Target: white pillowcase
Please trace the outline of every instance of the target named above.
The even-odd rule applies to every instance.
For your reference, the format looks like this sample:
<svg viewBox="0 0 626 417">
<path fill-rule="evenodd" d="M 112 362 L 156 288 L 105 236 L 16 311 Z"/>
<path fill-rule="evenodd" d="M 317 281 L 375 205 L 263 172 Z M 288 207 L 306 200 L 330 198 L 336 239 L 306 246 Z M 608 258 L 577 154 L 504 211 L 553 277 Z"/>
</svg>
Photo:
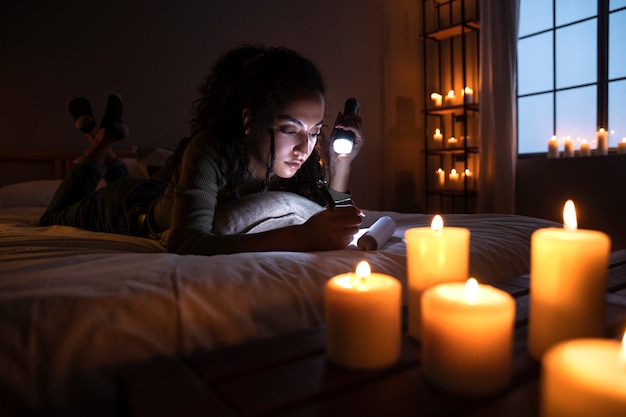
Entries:
<svg viewBox="0 0 626 417">
<path fill-rule="evenodd" d="M 224 204 L 217 206 L 213 226 L 213 233 L 223 235 L 245 233 L 256 233 L 292 225 L 302 224 L 312 216 L 323 209 L 320 205 L 304 197 L 293 193 L 280 191 L 269 191 L 244 196 L 236 203 L 228 205 Z"/>
<path fill-rule="evenodd" d="M 62 180 L 34 180 L 2 186 L 0 188 L 0 208 L 9 207 L 47 207 Z"/>
</svg>

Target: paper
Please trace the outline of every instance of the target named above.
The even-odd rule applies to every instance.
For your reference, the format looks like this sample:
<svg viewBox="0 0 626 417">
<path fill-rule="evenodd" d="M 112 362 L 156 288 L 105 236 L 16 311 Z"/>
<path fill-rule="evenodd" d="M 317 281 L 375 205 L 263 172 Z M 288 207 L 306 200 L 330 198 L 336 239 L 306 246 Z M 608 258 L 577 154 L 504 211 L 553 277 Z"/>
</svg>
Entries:
<svg viewBox="0 0 626 417">
<path fill-rule="evenodd" d="M 358 248 L 362 250 L 376 250 L 382 248 L 384 245 L 394 233 L 396 229 L 396 222 L 388 216 L 381 217 L 358 239 L 357 244 Z"/>
</svg>

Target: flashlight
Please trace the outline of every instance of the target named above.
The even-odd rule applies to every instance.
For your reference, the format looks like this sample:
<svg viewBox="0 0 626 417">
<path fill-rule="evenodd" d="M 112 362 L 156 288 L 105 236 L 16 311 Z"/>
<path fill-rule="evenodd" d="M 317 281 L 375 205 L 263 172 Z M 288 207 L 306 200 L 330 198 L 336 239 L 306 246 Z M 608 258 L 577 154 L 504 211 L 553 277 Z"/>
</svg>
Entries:
<svg viewBox="0 0 626 417">
<path fill-rule="evenodd" d="M 336 153 L 341 154 L 349 154 L 352 150 L 355 138 L 355 133 L 351 131 L 336 128 L 334 131 L 335 138 L 333 142 L 333 148 Z M 346 100 L 342 117 L 352 114 L 358 114 L 359 108 L 359 102 L 354 98 L 350 98 Z"/>
</svg>

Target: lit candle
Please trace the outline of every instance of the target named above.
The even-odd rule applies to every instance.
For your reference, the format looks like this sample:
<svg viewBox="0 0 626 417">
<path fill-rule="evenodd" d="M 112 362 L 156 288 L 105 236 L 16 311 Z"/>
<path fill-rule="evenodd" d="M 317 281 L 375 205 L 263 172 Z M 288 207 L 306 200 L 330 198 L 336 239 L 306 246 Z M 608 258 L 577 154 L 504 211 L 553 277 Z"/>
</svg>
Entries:
<svg viewBox="0 0 626 417">
<path fill-rule="evenodd" d="M 449 178 L 451 185 L 454 185 L 458 183 L 459 175 L 457 171 L 453 168 L 450 173 L 449 176 Z"/>
<path fill-rule="evenodd" d="M 474 102 L 473 95 L 473 90 L 469 87 L 465 87 L 464 90 L 461 90 L 462 95 L 465 103 L 472 103 Z"/>
<path fill-rule="evenodd" d="M 455 104 L 456 97 L 455 94 L 454 90 L 450 90 L 447 94 L 444 99 L 444 104 L 447 106 L 451 106 Z"/>
<path fill-rule="evenodd" d="M 559 142 L 556 136 L 552 136 L 548 141 L 548 158 L 558 158 L 559 156 Z"/>
<path fill-rule="evenodd" d="M 580 156 L 590 156 L 591 154 L 591 150 L 589 142 L 585 139 L 582 139 L 581 143 L 580 144 Z"/>
<path fill-rule="evenodd" d="M 438 127 L 435 131 L 435 135 L 434 133 L 433 138 L 436 142 L 441 142 L 442 140 L 443 135 L 442 135 L 440 130 Z"/>
<path fill-rule="evenodd" d="M 455 137 L 450 137 L 448 140 L 448 144 L 454 147 L 455 146 L 457 145 L 458 141 Z"/>
<path fill-rule="evenodd" d="M 617 145 L 618 154 L 626 154 L 626 137 L 621 139 L 623 140 L 617 144 L 618 146 Z"/>
<path fill-rule="evenodd" d="M 542 360 L 540 403 L 541 417 L 572 416 L 588 416 L 623 417 L 626 413 L 626 332 L 621 343 L 617 340 L 588 338 L 561 342 L 547 351 Z"/>
<path fill-rule="evenodd" d="M 438 183 L 439 187 L 444 187 L 445 183 L 445 172 L 442 168 L 438 168 L 436 172 L 438 180 Z"/>
<path fill-rule="evenodd" d="M 400 356 L 401 336 L 401 286 L 398 280 L 390 276 L 371 272 L 369 264 L 364 261 L 357 266 L 356 273 L 349 273 L 335 276 L 328 281 L 325 287 L 326 346 L 328 358 L 335 363 L 352 369 L 373 369 L 380 368 L 393 364 Z"/>
<path fill-rule="evenodd" d="M 442 104 L 442 95 L 438 93 L 432 93 L 431 95 L 431 99 L 436 107 L 440 107 Z"/>
<path fill-rule="evenodd" d="M 531 258 L 530 291 L 531 297 L 529 317 L 528 347 L 530 353 L 535 359 L 539 359 L 549 347 L 563 340 L 585 337 L 599 337 L 603 335 L 604 323 L 605 290 L 609 253 L 611 244 L 610 239 L 605 233 L 598 231 L 577 229 L 577 221 L 574 203 L 569 199 L 564 206 L 564 228 L 543 228 L 534 232 L 531 237 Z"/>
<path fill-rule="evenodd" d="M 464 282 L 469 275 L 469 250 L 470 232 L 467 228 L 449 227 L 444 227 L 441 215 L 437 215 L 432 219 L 431 227 L 411 228 L 405 232 L 409 296 L 408 303 L 408 334 L 416 340 L 420 340 L 421 324 L 421 298 L 423 291 L 434 285 L 445 282 Z"/>
<path fill-rule="evenodd" d="M 469 168 L 468 168 L 464 170 L 463 174 L 466 182 L 469 188 L 472 188 L 473 186 L 473 177 L 472 173 Z"/>
<path fill-rule="evenodd" d="M 564 157 L 574 157 L 574 142 L 569 136 L 565 138 L 564 145 Z"/>
<path fill-rule="evenodd" d="M 608 153 L 608 133 L 604 128 L 600 128 L 596 134 L 596 140 L 597 146 L 596 144 L 597 155 L 607 155 Z"/>
<path fill-rule="evenodd" d="M 467 395 L 483 395 L 502 390 L 510 381 L 515 307 L 515 302 L 512 296 L 505 292 L 491 286 L 478 284 L 474 278 L 470 278 L 466 283 L 459 282 L 439 284 L 424 291 L 422 298 L 422 367 L 425 377 L 435 384 L 448 390 Z"/>
</svg>

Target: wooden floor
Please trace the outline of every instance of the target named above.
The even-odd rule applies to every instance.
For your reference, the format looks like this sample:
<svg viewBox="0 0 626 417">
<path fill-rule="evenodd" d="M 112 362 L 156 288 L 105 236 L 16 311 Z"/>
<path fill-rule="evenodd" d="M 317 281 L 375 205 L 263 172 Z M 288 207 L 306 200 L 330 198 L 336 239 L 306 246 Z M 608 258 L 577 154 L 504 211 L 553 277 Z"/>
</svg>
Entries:
<svg viewBox="0 0 626 417">
<path fill-rule="evenodd" d="M 537 416 L 540 365 L 526 353 L 526 341 L 529 298 L 529 276 L 510 278 L 496 285 L 514 296 L 517 303 L 514 353 L 513 380 L 503 392 L 488 397 L 468 398 L 449 393 L 425 383 L 420 370 L 420 345 L 404 334 L 401 358 L 393 367 L 378 371 L 350 371 L 327 362 L 324 346 L 324 328 L 320 327 L 298 333 L 205 352 L 198 352 L 182 357 L 166 357 L 138 363 L 98 374 L 97 378 L 82 378 L 75 382 L 71 407 L 67 410 L 82 415 L 156 416 L 442 416 Z M 606 336 L 619 339 L 626 325 L 626 250 L 612 255 L 607 287 Z"/>
</svg>

